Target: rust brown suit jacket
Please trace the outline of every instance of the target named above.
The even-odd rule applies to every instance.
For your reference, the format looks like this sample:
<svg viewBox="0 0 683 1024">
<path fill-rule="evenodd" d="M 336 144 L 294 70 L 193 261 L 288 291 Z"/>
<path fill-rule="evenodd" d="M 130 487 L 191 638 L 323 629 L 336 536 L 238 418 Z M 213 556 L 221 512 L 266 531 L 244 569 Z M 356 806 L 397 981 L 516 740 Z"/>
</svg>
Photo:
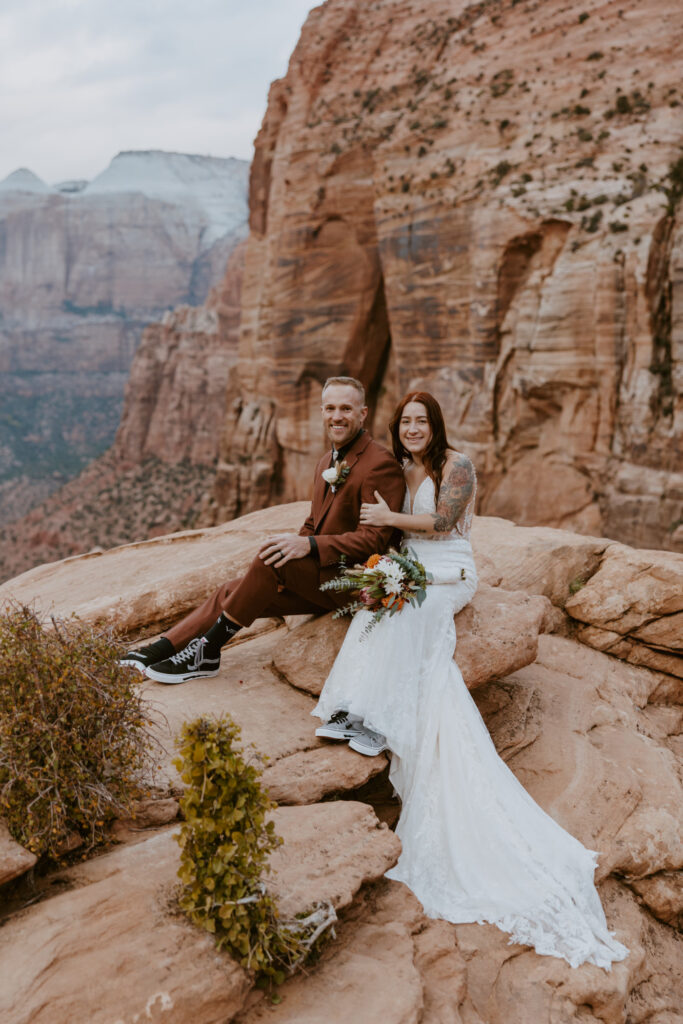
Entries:
<svg viewBox="0 0 683 1024">
<path fill-rule="evenodd" d="M 349 564 L 365 560 L 374 552 L 382 552 L 399 536 L 389 527 L 376 527 L 359 524 L 361 503 L 375 503 L 375 490 L 379 492 L 394 512 L 400 510 L 405 492 L 405 484 L 402 470 L 390 452 L 363 431 L 344 457 L 350 471 L 343 484 L 334 491 L 326 484 L 321 474 L 331 463 L 331 450 L 321 458 L 316 468 L 311 509 L 299 533 L 316 538 L 319 560 L 312 553 L 300 558 L 291 560 L 279 569 L 267 565 L 257 556 L 244 576 L 227 581 L 204 602 L 165 634 L 178 651 L 194 637 L 201 636 L 223 612 L 236 622 L 246 626 L 259 617 L 318 612 L 337 607 L 348 602 L 348 594 L 338 591 L 320 592 L 320 584 L 338 575 L 338 564 L 343 555 Z"/>
<path fill-rule="evenodd" d="M 359 524 L 361 503 L 376 503 L 375 490 L 379 492 L 393 511 L 400 511 L 405 493 L 405 482 L 402 470 L 393 456 L 385 447 L 373 440 L 367 432 L 363 432 L 343 458 L 350 471 L 344 482 L 334 491 L 323 479 L 322 472 L 331 465 L 331 449 L 319 460 L 315 472 L 311 510 L 299 533 L 303 536 L 315 536 L 317 544 L 321 569 L 338 564 L 343 555 L 349 564 L 365 560 L 372 553 L 385 551 L 392 541 L 396 541 L 399 534 L 390 527 L 378 527 Z"/>
</svg>

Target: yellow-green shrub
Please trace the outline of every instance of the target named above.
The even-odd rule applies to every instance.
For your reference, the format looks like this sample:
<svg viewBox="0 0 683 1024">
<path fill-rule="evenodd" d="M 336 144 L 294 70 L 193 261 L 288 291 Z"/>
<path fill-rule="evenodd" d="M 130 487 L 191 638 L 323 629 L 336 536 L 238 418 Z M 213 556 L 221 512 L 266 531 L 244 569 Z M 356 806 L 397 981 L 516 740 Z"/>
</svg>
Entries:
<svg viewBox="0 0 683 1024">
<path fill-rule="evenodd" d="M 117 665 L 121 653 L 110 631 L 98 630 L 74 618 L 67 621 L 52 620 L 52 628 L 43 629 L 35 612 L 24 606 L 16 606 L 0 616 L 0 812 L 15 839 L 37 855 L 57 858 L 67 839 L 75 833 L 83 839 L 83 853 L 106 839 L 108 823 L 121 812 L 130 812 L 132 801 L 144 793 L 146 770 L 151 767 L 151 740 L 148 728 L 148 715 L 130 669 Z"/>
<path fill-rule="evenodd" d="M 178 839 L 182 851 L 179 876 L 184 885 L 179 901 L 181 908 L 192 921 L 215 935 L 217 946 L 230 952 L 243 966 L 254 971 L 258 980 L 280 984 L 288 972 L 301 963 L 335 916 L 331 907 L 319 907 L 293 921 L 282 922 L 275 899 L 266 892 L 262 877 L 269 871 L 268 856 L 282 842 L 266 815 L 275 806 L 259 783 L 261 772 L 255 752 L 249 763 L 236 745 L 241 731 L 228 716 L 218 719 L 201 718 L 184 726 L 179 744 L 180 756 L 175 763 L 187 788 L 180 802 L 184 819 Z"/>
</svg>

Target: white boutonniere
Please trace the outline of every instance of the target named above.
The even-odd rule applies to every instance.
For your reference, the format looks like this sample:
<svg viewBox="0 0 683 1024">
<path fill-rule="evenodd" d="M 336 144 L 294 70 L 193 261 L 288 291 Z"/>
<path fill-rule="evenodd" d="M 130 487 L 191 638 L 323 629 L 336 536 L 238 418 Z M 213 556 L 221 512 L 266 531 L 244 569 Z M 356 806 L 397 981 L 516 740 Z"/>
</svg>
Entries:
<svg viewBox="0 0 683 1024">
<path fill-rule="evenodd" d="M 350 472 L 350 467 L 345 460 L 341 462 L 335 461 L 334 465 L 323 471 L 322 476 L 325 482 L 329 484 L 333 493 L 335 493 L 337 489 L 343 485 Z"/>
</svg>

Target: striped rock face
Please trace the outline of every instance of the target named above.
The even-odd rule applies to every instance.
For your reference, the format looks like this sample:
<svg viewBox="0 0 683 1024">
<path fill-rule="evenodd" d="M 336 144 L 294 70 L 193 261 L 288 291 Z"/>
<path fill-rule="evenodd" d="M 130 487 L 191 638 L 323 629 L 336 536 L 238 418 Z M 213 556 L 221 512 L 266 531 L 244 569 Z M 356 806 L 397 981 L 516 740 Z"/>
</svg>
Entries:
<svg viewBox="0 0 683 1024">
<path fill-rule="evenodd" d="M 589 3 L 582 9 L 553 0 L 543 4 L 436 0 L 331 0 L 310 13 L 284 79 L 274 82 L 252 165 L 249 238 L 243 293 L 238 377 L 241 400 L 229 407 L 217 502 L 230 515 L 268 502 L 308 497 L 311 469 L 323 444 L 319 412 L 321 381 L 340 372 L 359 376 L 368 387 L 371 430 L 382 440 L 394 402 L 407 388 L 427 388 L 442 402 L 452 440 L 471 454 L 480 473 L 480 511 L 526 523 L 565 527 L 651 547 L 681 549 L 680 377 L 682 364 L 672 341 L 681 318 L 681 229 L 675 214 L 680 186 L 681 88 L 669 73 L 681 26 L 672 0 Z"/>
</svg>

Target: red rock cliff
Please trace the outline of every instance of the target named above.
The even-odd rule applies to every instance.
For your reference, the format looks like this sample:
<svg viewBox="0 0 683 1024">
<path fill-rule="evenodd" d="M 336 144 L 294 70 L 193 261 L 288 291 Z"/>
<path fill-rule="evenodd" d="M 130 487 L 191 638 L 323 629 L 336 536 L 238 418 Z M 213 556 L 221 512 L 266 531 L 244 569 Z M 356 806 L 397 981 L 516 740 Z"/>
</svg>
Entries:
<svg viewBox="0 0 683 1024">
<path fill-rule="evenodd" d="M 444 404 L 451 438 L 472 454 L 480 473 L 480 512 L 608 535 L 639 545 L 682 548 L 681 357 L 674 340 L 683 316 L 683 233 L 675 212 L 683 178 L 681 89 L 672 69 L 683 26 L 674 0 L 565 3 L 440 0 L 330 0 L 310 13 L 284 79 L 273 84 L 251 169 L 251 219 L 242 302 L 238 400 L 230 405 L 217 492 L 221 513 L 228 516 L 280 498 L 305 498 L 322 442 L 318 411 L 321 380 L 339 371 L 359 376 L 368 386 L 374 431 L 382 437 L 392 403 L 408 387 L 428 387 Z"/>
</svg>

